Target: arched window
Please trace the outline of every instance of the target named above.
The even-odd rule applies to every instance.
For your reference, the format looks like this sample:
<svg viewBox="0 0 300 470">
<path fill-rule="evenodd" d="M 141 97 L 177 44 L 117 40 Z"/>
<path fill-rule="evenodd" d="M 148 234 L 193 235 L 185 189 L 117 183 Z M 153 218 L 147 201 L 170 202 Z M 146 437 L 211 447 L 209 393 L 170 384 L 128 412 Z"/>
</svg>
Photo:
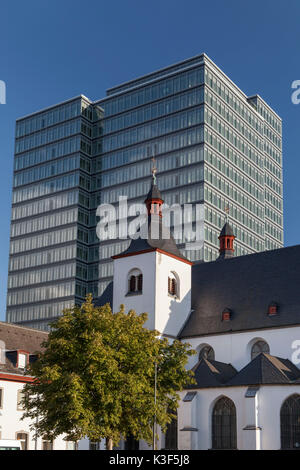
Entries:
<svg viewBox="0 0 300 470">
<path fill-rule="evenodd" d="M 234 404 L 232 400 L 227 397 L 221 397 L 216 403 L 213 409 L 212 416 L 212 449 L 237 449 L 236 413 L 236 409 Z"/>
<path fill-rule="evenodd" d="M 165 437 L 165 449 L 168 450 L 174 450 L 178 449 L 178 433 L 177 418 L 173 418 L 171 422 L 167 424 L 167 427 Z M 176 417 L 177 415 L 177 409 L 176 411 Z"/>
<path fill-rule="evenodd" d="M 179 282 L 178 277 L 174 272 L 170 272 L 168 278 L 168 293 L 169 295 L 179 297 Z"/>
<path fill-rule="evenodd" d="M 214 350 L 211 346 L 207 345 L 203 345 L 205 346 L 201 347 L 199 354 L 199 361 L 202 359 L 213 360 L 215 359 L 215 355 Z"/>
<path fill-rule="evenodd" d="M 281 440 L 281 449 L 289 449 L 300 450 L 300 394 L 294 394 L 285 400 L 281 408 L 280 413 Z"/>
<path fill-rule="evenodd" d="M 269 354 L 270 353 L 270 349 L 268 344 L 264 341 L 262 340 L 258 340 L 258 341 L 254 343 L 251 349 L 251 360 L 252 360 L 260 354 L 263 353 Z"/>
<path fill-rule="evenodd" d="M 142 292 L 143 286 L 143 276 L 140 270 L 136 269 L 135 269 L 131 271 L 130 272 L 128 276 L 128 293 L 138 293 Z"/>
</svg>

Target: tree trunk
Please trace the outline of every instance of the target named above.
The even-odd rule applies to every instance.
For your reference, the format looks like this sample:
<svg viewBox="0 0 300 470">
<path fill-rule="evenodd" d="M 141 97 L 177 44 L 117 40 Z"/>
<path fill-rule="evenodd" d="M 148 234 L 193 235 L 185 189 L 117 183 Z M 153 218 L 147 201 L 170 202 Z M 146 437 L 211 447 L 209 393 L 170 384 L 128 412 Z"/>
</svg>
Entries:
<svg viewBox="0 0 300 470">
<path fill-rule="evenodd" d="M 110 438 L 108 438 L 107 441 L 107 450 L 113 450 L 113 440 Z"/>
</svg>

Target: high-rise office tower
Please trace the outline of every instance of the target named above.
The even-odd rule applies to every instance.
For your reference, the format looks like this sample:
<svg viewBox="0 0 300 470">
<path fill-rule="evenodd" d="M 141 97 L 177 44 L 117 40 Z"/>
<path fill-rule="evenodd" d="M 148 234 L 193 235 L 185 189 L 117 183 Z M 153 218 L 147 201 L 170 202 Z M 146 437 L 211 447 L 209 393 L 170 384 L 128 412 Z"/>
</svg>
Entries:
<svg viewBox="0 0 300 470">
<path fill-rule="evenodd" d="M 200 249 L 185 250 L 184 240 L 177 240 L 186 256 L 192 260 L 214 260 L 218 255 L 218 238 L 226 207 L 236 236 L 236 255 L 283 247 L 282 166 L 281 118 L 257 95 L 248 97 L 204 54 L 109 89 L 106 98 L 93 102 L 82 96 L 31 115 L 17 121 L 7 309 L 7 320 L 39 328 L 45 328 L 48 322 L 59 315 L 63 308 L 82 301 L 86 293 L 101 294 L 112 278 L 111 256 L 125 249 L 129 241 L 116 239 L 99 243 L 96 233 L 96 209 L 100 203 L 117 204 L 119 196 L 127 196 L 129 204 L 143 201 L 149 189 L 151 177 L 152 155 L 156 160 L 158 183 L 167 204 L 204 204 L 204 246 Z"/>
</svg>

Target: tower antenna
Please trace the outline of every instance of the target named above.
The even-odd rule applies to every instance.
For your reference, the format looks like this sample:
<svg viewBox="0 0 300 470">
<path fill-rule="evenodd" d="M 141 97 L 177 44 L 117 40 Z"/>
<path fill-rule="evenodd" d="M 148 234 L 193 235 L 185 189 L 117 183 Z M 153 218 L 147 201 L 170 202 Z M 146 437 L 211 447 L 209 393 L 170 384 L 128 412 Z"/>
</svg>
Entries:
<svg viewBox="0 0 300 470">
<path fill-rule="evenodd" d="M 230 211 L 229 205 L 226 205 L 224 209 L 225 213 L 225 223 L 228 223 L 229 219 L 229 209 Z"/>
</svg>

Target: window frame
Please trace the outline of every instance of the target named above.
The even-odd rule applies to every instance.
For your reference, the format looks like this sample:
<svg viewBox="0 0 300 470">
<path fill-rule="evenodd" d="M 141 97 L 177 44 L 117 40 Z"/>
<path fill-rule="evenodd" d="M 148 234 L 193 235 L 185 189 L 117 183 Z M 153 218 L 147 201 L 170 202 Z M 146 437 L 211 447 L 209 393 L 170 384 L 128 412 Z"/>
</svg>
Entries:
<svg viewBox="0 0 300 470">
<path fill-rule="evenodd" d="M 211 419 L 211 428 L 212 450 L 237 450 L 237 416 L 236 407 L 232 399 L 226 396 L 220 396 L 215 402 L 212 410 Z"/>
<path fill-rule="evenodd" d="M 142 271 L 138 268 L 133 268 L 128 272 L 127 277 L 127 289 L 126 296 L 139 295 L 143 294 L 143 275 Z"/>
</svg>

